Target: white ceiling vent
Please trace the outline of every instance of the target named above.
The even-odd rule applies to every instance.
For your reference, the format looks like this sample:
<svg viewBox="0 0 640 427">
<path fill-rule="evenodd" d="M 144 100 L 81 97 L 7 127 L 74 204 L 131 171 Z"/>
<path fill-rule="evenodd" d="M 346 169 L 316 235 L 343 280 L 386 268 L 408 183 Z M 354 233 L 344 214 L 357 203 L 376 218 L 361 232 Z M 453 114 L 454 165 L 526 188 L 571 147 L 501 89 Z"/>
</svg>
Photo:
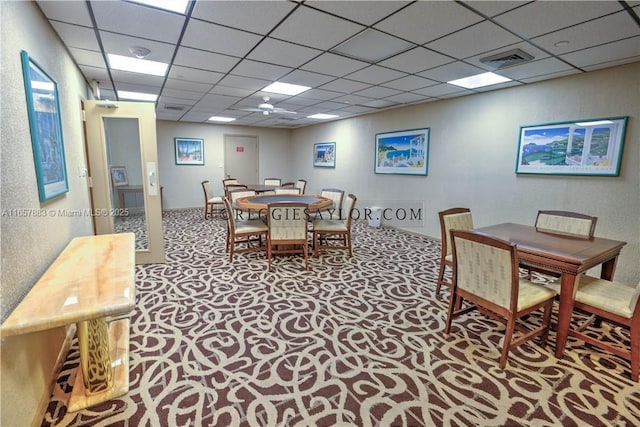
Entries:
<svg viewBox="0 0 640 427">
<path fill-rule="evenodd" d="M 165 110 L 176 111 L 184 111 L 186 108 L 187 107 L 183 105 L 173 104 L 165 104 L 164 107 Z"/>
<path fill-rule="evenodd" d="M 519 49 L 515 49 L 505 52 L 501 53 L 480 59 L 480 63 L 481 62 L 492 67 L 496 69 L 500 69 L 508 67 L 530 61 L 535 57 Z"/>
</svg>

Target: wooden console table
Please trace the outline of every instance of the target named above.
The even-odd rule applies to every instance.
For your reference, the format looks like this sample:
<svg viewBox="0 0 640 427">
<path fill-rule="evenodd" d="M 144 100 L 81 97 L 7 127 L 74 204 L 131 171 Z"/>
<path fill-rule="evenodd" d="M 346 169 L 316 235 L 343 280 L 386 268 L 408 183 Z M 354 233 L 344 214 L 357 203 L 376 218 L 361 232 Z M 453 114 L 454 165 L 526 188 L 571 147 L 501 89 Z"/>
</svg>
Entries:
<svg viewBox="0 0 640 427">
<path fill-rule="evenodd" d="M 128 315 L 135 307 L 135 240 L 133 232 L 103 235 L 78 237 L 72 240 L 2 325 L 1 332 L 2 336 L 26 334 L 76 323 L 80 355 L 80 364 L 67 409 L 72 412 L 109 400 L 127 393 L 129 388 L 129 318 L 124 318 L 108 322 L 109 317 Z"/>
</svg>

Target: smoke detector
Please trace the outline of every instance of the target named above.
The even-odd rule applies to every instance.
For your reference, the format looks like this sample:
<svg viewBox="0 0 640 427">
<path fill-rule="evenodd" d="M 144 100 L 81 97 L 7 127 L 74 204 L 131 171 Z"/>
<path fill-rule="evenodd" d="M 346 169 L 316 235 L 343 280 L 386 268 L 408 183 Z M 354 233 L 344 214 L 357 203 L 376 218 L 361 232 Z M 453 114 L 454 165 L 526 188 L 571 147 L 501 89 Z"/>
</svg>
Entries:
<svg viewBox="0 0 640 427">
<path fill-rule="evenodd" d="M 495 69 L 501 69 L 520 64 L 526 62 L 530 61 L 535 58 L 531 55 L 519 49 L 514 49 L 509 51 L 482 58 L 480 60 L 481 63 L 488 65 Z"/>
</svg>

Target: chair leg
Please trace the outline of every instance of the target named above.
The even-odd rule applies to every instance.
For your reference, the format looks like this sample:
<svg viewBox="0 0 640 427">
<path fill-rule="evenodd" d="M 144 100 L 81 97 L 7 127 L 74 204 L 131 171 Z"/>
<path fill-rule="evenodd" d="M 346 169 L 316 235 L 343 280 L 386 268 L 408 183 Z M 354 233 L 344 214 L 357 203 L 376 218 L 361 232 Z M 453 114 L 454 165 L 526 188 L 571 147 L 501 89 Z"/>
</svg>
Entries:
<svg viewBox="0 0 640 427">
<path fill-rule="evenodd" d="M 446 265 L 443 259 L 442 258 L 440 265 L 439 273 L 435 291 L 435 295 L 438 296 L 443 282 Z"/>
<path fill-rule="evenodd" d="M 552 309 L 553 299 L 551 299 L 544 305 L 544 309 L 543 322 L 542 326 L 544 329 L 541 335 L 540 342 L 541 348 L 545 348 L 547 343 L 550 326 Z"/>
<path fill-rule="evenodd" d="M 505 334 L 499 365 L 500 369 L 504 369 L 506 365 L 508 354 L 509 353 L 512 341 L 514 329 L 515 329 L 515 317 L 510 317 L 507 321 L 506 329 Z"/>
<path fill-rule="evenodd" d="M 318 257 L 319 249 L 319 233 L 315 231 L 313 233 L 313 241 L 314 257 Z"/>
<path fill-rule="evenodd" d="M 630 331 L 630 348 L 631 376 L 632 380 L 636 382 L 640 380 L 640 323 L 636 321 L 636 322 L 631 324 Z"/>
<path fill-rule="evenodd" d="M 309 267 L 308 262 L 308 246 L 306 242 L 304 245 L 303 243 L 303 249 L 305 264 L 305 271 L 308 271 Z"/>
</svg>

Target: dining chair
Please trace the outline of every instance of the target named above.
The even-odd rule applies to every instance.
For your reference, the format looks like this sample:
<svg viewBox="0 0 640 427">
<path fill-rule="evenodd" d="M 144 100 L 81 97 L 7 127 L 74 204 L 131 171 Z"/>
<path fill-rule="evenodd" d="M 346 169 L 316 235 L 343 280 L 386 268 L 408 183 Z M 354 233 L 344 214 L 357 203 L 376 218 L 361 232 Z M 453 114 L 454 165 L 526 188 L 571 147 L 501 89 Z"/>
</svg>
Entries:
<svg viewBox="0 0 640 427">
<path fill-rule="evenodd" d="M 315 219 L 312 224 L 314 257 L 317 257 L 320 249 L 347 249 L 350 258 L 352 255 L 352 244 L 351 229 L 352 217 L 357 198 L 354 194 L 349 194 L 346 199 L 342 216 L 341 218 L 327 219 Z M 337 244 L 332 245 L 331 241 L 337 241 Z"/>
<path fill-rule="evenodd" d="M 229 198 L 232 208 L 236 201 L 236 200 L 243 197 L 247 197 L 256 196 L 257 192 L 254 190 L 249 190 L 245 188 L 240 188 L 233 190 L 229 191 Z M 260 217 L 260 212 L 255 212 L 251 211 L 247 213 L 237 209 L 235 209 L 234 212 L 235 216 L 241 219 L 256 219 Z"/>
<path fill-rule="evenodd" d="M 247 189 L 247 186 L 242 184 L 228 184 L 228 185 L 224 187 L 225 195 L 225 197 L 230 199 L 230 197 L 229 193 L 235 190 L 238 190 Z"/>
<path fill-rule="evenodd" d="M 210 181 L 206 180 L 201 182 L 201 184 L 204 194 L 205 201 L 204 214 L 204 218 L 207 219 L 210 217 L 213 218 L 216 212 L 220 215 L 224 212 L 224 206 L 223 197 L 214 195 L 211 189 Z"/>
<path fill-rule="evenodd" d="M 300 194 L 304 194 L 305 192 L 307 181 L 303 179 L 298 179 L 295 184 L 295 187 L 300 188 Z"/>
<path fill-rule="evenodd" d="M 343 190 L 332 188 L 326 188 L 321 190 L 321 196 L 329 198 L 333 201 L 333 206 L 329 208 L 310 214 L 310 219 L 314 220 L 317 219 L 335 219 L 340 218 L 344 194 Z"/>
<path fill-rule="evenodd" d="M 568 329 L 568 334 L 600 349 L 618 356 L 630 362 L 631 366 L 631 379 L 637 382 L 640 378 L 640 281 L 635 287 L 616 282 L 598 278 L 584 274 L 577 276 L 577 289 L 574 302 L 574 312 L 580 312 L 592 315 L 578 327 Z M 629 330 L 629 346 L 625 348 L 613 343 L 608 334 L 598 333 L 602 320 Z M 560 283 L 556 281 L 549 285 L 553 289 L 560 290 Z M 595 327 L 591 327 L 593 323 Z"/>
<path fill-rule="evenodd" d="M 241 220 L 236 217 L 231 206 L 229 199 L 225 198 L 224 201 L 227 219 L 227 227 L 226 250 L 229 254 L 229 260 L 233 263 L 234 254 L 238 253 L 262 251 L 266 250 L 266 245 L 268 228 L 265 222 L 261 219 L 253 219 Z M 244 247 L 236 247 L 239 245 L 244 245 Z"/>
<path fill-rule="evenodd" d="M 299 188 L 285 187 L 278 187 L 274 189 L 274 193 L 277 194 L 293 194 L 298 195 L 300 194 L 300 190 Z"/>
<path fill-rule="evenodd" d="M 552 305 L 556 292 L 549 288 L 519 277 L 517 249 L 515 244 L 499 239 L 471 231 L 451 229 L 450 233 L 452 246 L 453 260 L 452 296 L 449 302 L 445 333 L 449 334 L 453 319 L 472 310 L 477 309 L 489 317 L 506 324 L 506 327 L 499 364 L 501 369 L 505 368 L 509 351 L 539 335 L 542 349 L 546 346 L 551 318 Z M 543 312 L 542 323 L 538 326 L 527 327 L 522 321 L 522 317 L 541 309 Z M 520 333 L 518 337 L 513 337 L 516 330 Z M 466 300 L 468 304 L 461 304 Z"/>
<path fill-rule="evenodd" d="M 280 185 L 281 188 L 295 188 L 295 183 L 293 182 L 286 182 Z"/>
<path fill-rule="evenodd" d="M 223 186 L 224 189 L 227 185 L 238 184 L 239 184 L 239 181 L 237 179 L 233 178 L 227 178 L 222 180 Z"/>
<path fill-rule="evenodd" d="M 473 222 L 471 212 L 469 208 L 459 207 L 444 210 L 438 213 L 441 232 L 441 252 L 439 273 L 435 291 L 435 295 L 438 296 L 442 285 L 451 286 L 451 281 L 445 280 L 445 272 L 446 268 L 453 269 L 453 264 L 452 247 L 450 239 L 450 230 L 454 229 L 469 230 L 473 229 Z"/>
<path fill-rule="evenodd" d="M 597 221 L 597 217 L 591 216 L 585 214 L 567 211 L 547 210 L 539 210 L 536 217 L 535 226 L 538 231 L 555 234 L 564 235 L 571 237 L 588 239 L 593 238 Z M 555 277 L 560 277 L 559 273 L 550 271 L 535 267 L 521 264 L 521 267 L 525 269 L 529 278 L 532 278 L 531 273 L 535 271 L 547 275 Z"/>
<path fill-rule="evenodd" d="M 265 178 L 263 184 L 266 185 L 280 186 L 281 184 L 281 179 L 279 178 Z"/>
<path fill-rule="evenodd" d="M 274 255 L 289 254 L 304 254 L 305 270 L 308 270 L 308 250 L 307 227 L 307 205 L 303 203 L 281 202 L 283 203 L 273 203 L 268 205 L 268 217 L 267 222 L 268 226 L 267 245 L 268 270 L 271 271 L 272 258 Z"/>
</svg>

